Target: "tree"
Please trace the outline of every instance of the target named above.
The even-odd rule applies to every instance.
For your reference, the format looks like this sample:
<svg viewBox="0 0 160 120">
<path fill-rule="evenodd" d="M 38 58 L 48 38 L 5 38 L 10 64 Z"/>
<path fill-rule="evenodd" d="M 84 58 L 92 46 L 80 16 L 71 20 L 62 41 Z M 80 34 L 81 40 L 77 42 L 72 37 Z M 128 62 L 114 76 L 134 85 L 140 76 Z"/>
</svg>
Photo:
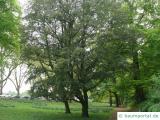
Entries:
<svg viewBox="0 0 160 120">
<path fill-rule="evenodd" d="M 19 33 L 19 23 L 20 17 L 19 19 L 20 11 L 20 10 L 16 2 L 16 0 L 1 0 L 0 3 L 0 19 L 1 17 L 0 21 L 1 25 L 0 26 L 0 46 L 6 48 L 12 49 L 12 48 L 16 49 L 14 48 L 18 49 Z"/>
<path fill-rule="evenodd" d="M 152 12 L 153 3 L 149 0 L 149 3 L 144 3 L 144 1 L 135 1 L 127 0 L 117 1 L 113 0 L 109 1 L 102 0 L 100 1 L 96 0 L 92 1 L 88 0 L 64 0 L 60 1 L 56 0 L 46 0 L 48 1 L 40 0 L 33 0 L 31 3 L 30 11 L 25 18 L 28 24 L 25 28 L 26 37 L 24 41 L 25 47 L 24 55 L 27 59 L 29 64 L 33 66 L 33 70 L 36 71 L 33 76 L 37 77 L 37 81 L 33 84 L 33 88 L 35 88 L 40 95 L 48 95 L 45 97 L 57 97 L 65 103 L 70 99 L 77 101 L 82 105 L 82 117 L 89 117 L 88 110 L 88 92 L 91 92 L 99 87 L 103 91 L 101 85 L 109 88 L 107 90 L 115 97 L 117 106 L 127 103 L 134 97 L 134 101 L 137 105 L 145 100 L 145 82 L 143 72 L 146 67 L 141 65 L 149 61 L 143 56 L 146 56 L 142 52 L 146 50 L 143 47 L 150 50 L 149 44 L 145 40 L 152 38 L 150 35 L 146 36 L 143 31 L 147 29 L 151 26 L 150 21 L 148 17 Z M 156 33 L 156 38 L 158 35 L 158 30 Z M 31 78 L 34 78 L 31 73 Z M 147 46 L 143 45 L 147 43 Z M 150 55 L 148 51 L 147 55 Z M 157 52 L 158 44 L 156 50 Z M 56 96 L 53 95 L 54 92 Z"/>
<path fill-rule="evenodd" d="M 7 82 L 7 81 L 11 74 L 14 68 L 15 68 L 13 64 L 14 59 L 13 58 L 13 53 L 11 51 L 7 50 L 5 50 L 5 49 L 1 47 L 1 61 L 2 59 L 0 66 L 1 66 L 0 69 L 0 95 L 4 94 L 3 93 L 3 89 Z"/>
<path fill-rule="evenodd" d="M 22 63 L 21 63 L 17 65 L 15 69 L 14 69 L 12 74 L 11 77 L 8 78 L 13 84 L 17 92 L 17 97 L 20 97 L 20 90 L 22 86 L 27 79 L 28 72 L 27 65 Z"/>
<path fill-rule="evenodd" d="M 116 103 L 116 106 L 119 107 L 119 105 L 123 103 L 123 97 L 120 92 L 122 90 L 118 89 L 118 85 L 119 86 L 121 81 L 127 80 L 131 79 L 130 74 L 130 64 L 128 61 L 130 54 L 128 48 L 129 50 L 128 38 L 128 34 L 127 32 L 129 31 L 128 24 L 130 17 L 128 12 L 124 8 L 123 3 L 117 4 L 114 3 L 114 7 L 112 6 L 110 13 L 110 18 L 108 22 L 109 23 L 106 29 L 104 30 L 99 31 L 97 44 L 98 54 L 100 58 L 100 62 L 101 64 L 100 68 L 104 71 L 107 71 L 110 75 L 109 79 L 105 82 L 102 83 L 102 88 L 100 87 L 102 93 L 104 93 L 104 91 L 107 91 L 108 93 L 108 90 L 114 95 Z M 129 91 L 128 88 L 127 91 Z M 109 89 L 104 89 L 107 88 Z"/>
<path fill-rule="evenodd" d="M 145 79 L 143 75 L 143 67 L 141 66 L 143 63 L 144 62 L 139 60 L 143 59 L 141 56 L 141 52 L 143 51 L 142 46 L 146 44 L 148 42 L 145 40 L 144 31 L 151 28 L 148 28 L 151 26 L 150 22 L 150 18 L 154 19 L 153 20 L 153 21 L 157 19 L 155 16 L 156 16 L 156 12 L 158 8 L 159 4 L 159 3 L 157 0 L 153 1 L 152 0 L 148 0 L 147 3 L 145 1 L 135 2 L 135 3 L 131 1 L 127 0 L 126 0 L 129 10 L 131 13 L 131 17 L 132 17 L 130 25 L 131 25 L 132 29 L 132 34 L 129 35 L 133 37 L 132 38 L 129 44 L 131 49 L 130 49 L 132 57 L 132 73 L 133 79 L 136 84 L 135 85 L 135 99 L 136 103 L 140 103 L 144 101 L 145 99 L 145 90 L 143 84 L 146 82 L 142 79 Z"/>
<path fill-rule="evenodd" d="M 131 89 L 126 89 L 123 92 L 126 94 L 131 93 L 130 91 L 134 92 L 133 91 L 133 86 L 135 89 L 134 101 L 137 103 L 142 103 L 145 99 L 145 93 L 144 88 L 145 84 L 144 77 L 143 73 L 144 69 L 148 71 L 148 69 L 142 67 L 143 62 L 147 65 L 142 59 L 141 52 L 143 52 L 143 50 L 142 46 L 145 45 L 146 47 L 146 41 L 144 37 L 144 32 L 147 26 L 150 26 L 148 15 L 151 17 L 151 15 L 154 10 L 152 9 L 156 7 L 153 5 L 153 1 L 148 1 L 148 2 L 144 4 L 144 1 L 136 2 L 135 2 L 127 0 L 119 2 L 118 6 L 115 6 L 116 9 L 109 13 L 111 14 L 110 19 L 110 23 L 108 29 L 105 31 L 100 31 L 99 34 L 99 39 L 100 39 L 97 44 L 98 44 L 99 54 L 101 53 L 101 62 L 103 70 L 107 71 L 108 70 L 110 71 L 112 75 L 113 85 L 112 89 L 114 90 L 115 98 L 122 99 L 122 95 L 120 92 L 126 86 L 130 85 Z M 117 99 L 117 107 L 118 105 L 119 101 Z M 123 84 L 125 83 L 122 81 L 127 81 L 127 83 Z M 117 97 L 118 96 L 120 96 L 121 94 L 121 98 Z M 124 85 L 122 86 L 120 88 L 120 85 Z M 124 92 L 127 90 L 128 92 Z M 154 17 L 153 20 L 154 22 Z"/>
<path fill-rule="evenodd" d="M 7 81 L 7 80 L 11 73 L 13 69 L 12 66 L 13 68 L 12 64 L 10 67 L 9 63 L 10 64 L 7 59 L 8 59 L 8 56 L 5 56 L 6 54 L 14 52 L 18 52 L 19 50 L 19 45 L 18 47 L 19 41 L 19 29 L 20 11 L 18 4 L 17 6 L 16 0 L 1 0 L 0 3 L 0 24 L 1 22 L 0 29 L 0 46 L 1 50 L 0 57 L 1 74 L 0 87 L 0 94 L 2 94 L 3 87 L 4 87 Z"/>
<path fill-rule="evenodd" d="M 89 117 L 88 110 L 88 91 L 94 88 L 109 75 L 97 67 L 98 63 L 98 57 L 96 51 L 96 43 L 95 45 L 97 31 L 107 22 L 103 21 L 103 20 L 106 14 L 104 3 L 107 4 L 104 1 L 100 2 L 96 1 L 92 2 L 87 0 L 77 1 L 60 1 L 54 0 L 54 5 L 52 0 L 45 1 L 41 0 L 42 1 L 33 1 L 32 6 L 31 12 L 25 17 L 29 23 L 27 30 L 29 33 L 27 44 L 28 49 L 33 49 L 29 57 L 30 59 L 39 63 L 40 64 L 48 78 L 53 78 L 51 79 L 57 87 L 59 83 L 62 91 L 66 89 L 70 91 L 71 95 L 74 95 L 74 100 L 80 102 L 82 106 L 82 117 Z M 65 83 L 69 83 L 69 88 Z M 105 12 L 100 12 L 99 10 L 103 10 Z M 99 20 L 101 16 L 103 19 Z M 64 77 L 62 77 L 62 72 L 63 74 Z M 55 79 L 52 77 L 55 76 Z"/>
</svg>

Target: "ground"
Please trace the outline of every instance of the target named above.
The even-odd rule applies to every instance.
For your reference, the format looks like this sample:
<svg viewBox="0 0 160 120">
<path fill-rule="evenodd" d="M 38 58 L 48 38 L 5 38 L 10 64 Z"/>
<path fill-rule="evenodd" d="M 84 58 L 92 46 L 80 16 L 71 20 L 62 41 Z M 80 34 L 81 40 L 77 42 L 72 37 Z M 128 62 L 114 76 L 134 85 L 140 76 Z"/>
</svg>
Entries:
<svg viewBox="0 0 160 120">
<path fill-rule="evenodd" d="M 81 116 L 80 111 L 81 113 L 81 107 L 79 104 L 75 103 L 70 103 L 70 105 L 72 113 L 71 115 L 66 115 L 64 112 L 64 107 L 63 103 L 57 102 L 50 102 L 35 100 L 32 101 L 28 100 L 4 100 L 0 99 L 0 120 L 84 120 Z M 90 110 L 89 108 L 90 114 L 90 118 L 86 120 L 108 120 L 108 119 L 111 114 L 112 108 L 107 107 L 106 103 L 90 103 Z"/>
</svg>

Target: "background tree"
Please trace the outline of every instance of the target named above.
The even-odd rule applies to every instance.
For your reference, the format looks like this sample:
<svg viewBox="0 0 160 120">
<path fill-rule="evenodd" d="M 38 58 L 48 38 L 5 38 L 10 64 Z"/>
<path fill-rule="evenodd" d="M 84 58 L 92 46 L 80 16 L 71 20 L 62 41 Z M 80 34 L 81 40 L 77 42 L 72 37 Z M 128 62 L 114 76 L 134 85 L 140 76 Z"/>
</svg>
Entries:
<svg viewBox="0 0 160 120">
<path fill-rule="evenodd" d="M 20 10 L 16 0 L 1 0 L 0 3 L 0 24 L 1 22 L 0 29 L 0 49 L 1 47 L 0 54 L 0 60 L 1 72 L 0 89 L 0 94 L 2 94 L 3 87 L 5 86 L 6 82 L 6 81 L 10 75 L 13 69 L 12 67 L 14 66 L 10 65 L 10 59 L 8 55 L 14 51 L 18 52 L 19 50 L 19 34 L 20 36 L 19 30 Z"/>
<path fill-rule="evenodd" d="M 13 84 L 15 88 L 17 93 L 17 97 L 20 97 L 20 90 L 22 86 L 27 79 L 28 72 L 27 65 L 22 63 L 20 63 L 20 65 L 19 63 L 13 71 L 11 77 L 8 78 Z"/>
<path fill-rule="evenodd" d="M 2 59 L 0 66 L 1 66 L 0 69 L 1 70 L 0 75 L 1 76 L 0 79 L 0 92 L 1 96 L 3 93 L 3 89 L 7 82 L 7 81 L 11 74 L 14 68 L 15 68 L 13 62 L 14 60 L 13 53 L 10 52 L 12 51 L 6 50 L 3 48 L 1 48 L 1 61 Z"/>
</svg>

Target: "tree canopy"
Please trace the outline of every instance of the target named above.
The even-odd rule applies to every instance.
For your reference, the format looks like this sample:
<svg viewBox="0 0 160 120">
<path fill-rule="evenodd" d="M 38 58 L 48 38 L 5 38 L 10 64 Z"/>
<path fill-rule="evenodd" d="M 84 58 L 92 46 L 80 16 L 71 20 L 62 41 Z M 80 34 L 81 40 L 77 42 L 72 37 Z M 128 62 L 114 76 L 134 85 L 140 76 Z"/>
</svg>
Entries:
<svg viewBox="0 0 160 120">
<path fill-rule="evenodd" d="M 17 4 L 16 0 L 1 0 L 0 3 L 0 24 L 1 22 L 0 29 L 0 43 L 1 47 L 10 48 L 18 48 L 19 34 L 20 36 L 19 29 L 19 25 L 20 19 L 19 14 L 20 16 L 20 10 Z"/>
</svg>

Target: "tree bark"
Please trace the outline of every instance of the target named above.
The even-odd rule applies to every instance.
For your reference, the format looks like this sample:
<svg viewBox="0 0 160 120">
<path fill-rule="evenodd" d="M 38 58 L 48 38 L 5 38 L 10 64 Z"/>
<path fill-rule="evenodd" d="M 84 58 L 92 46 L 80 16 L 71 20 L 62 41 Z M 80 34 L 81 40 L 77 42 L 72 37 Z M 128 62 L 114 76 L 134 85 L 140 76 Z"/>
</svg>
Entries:
<svg viewBox="0 0 160 120">
<path fill-rule="evenodd" d="M 4 94 L 3 93 L 3 86 L 0 85 L 0 95 Z"/>
<path fill-rule="evenodd" d="M 88 96 L 86 91 L 84 91 L 83 94 L 84 96 L 82 97 L 84 97 L 82 101 L 81 99 L 82 111 L 82 117 L 85 118 L 89 118 L 88 107 Z"/>
<path fill-rule="evenodd" d="M 118 94 L 115 92 L 113 92 L 113 93 L 115 97 L 116 107 L 119 107 L 120 103 Z"/>
<path fill-rule="evenodd" d="M 109 102 L 111 108 L 112 106 L 112 93 L 109 89 Z"/>
<path fill-rule="evenodd" d="M 140 70 L 138 56 L 138 52 L 136 51 L 134 51 L 133 56 L 133 79 L 136 80 L 140 80 Z M 138 104 L 144 101 L 145 99 L 144 91 L 142 86 L 140 85 L 136 85 L 135 90 L 135 100 L 137 104 L 138 102 Z"/>
<path fill-rule="evenodd" d="M 64 102 L 65 108 L 65 112 L 66 114 L 70 114 L 71 113 L 68 101 L 66 99 Z"/>
<path fill-rule="evenodd" d="M 17 90 L 17 96 L 19 99 L 20 95 L 20 89 L 19 88 L 15 89 Z"/>
</svg>

